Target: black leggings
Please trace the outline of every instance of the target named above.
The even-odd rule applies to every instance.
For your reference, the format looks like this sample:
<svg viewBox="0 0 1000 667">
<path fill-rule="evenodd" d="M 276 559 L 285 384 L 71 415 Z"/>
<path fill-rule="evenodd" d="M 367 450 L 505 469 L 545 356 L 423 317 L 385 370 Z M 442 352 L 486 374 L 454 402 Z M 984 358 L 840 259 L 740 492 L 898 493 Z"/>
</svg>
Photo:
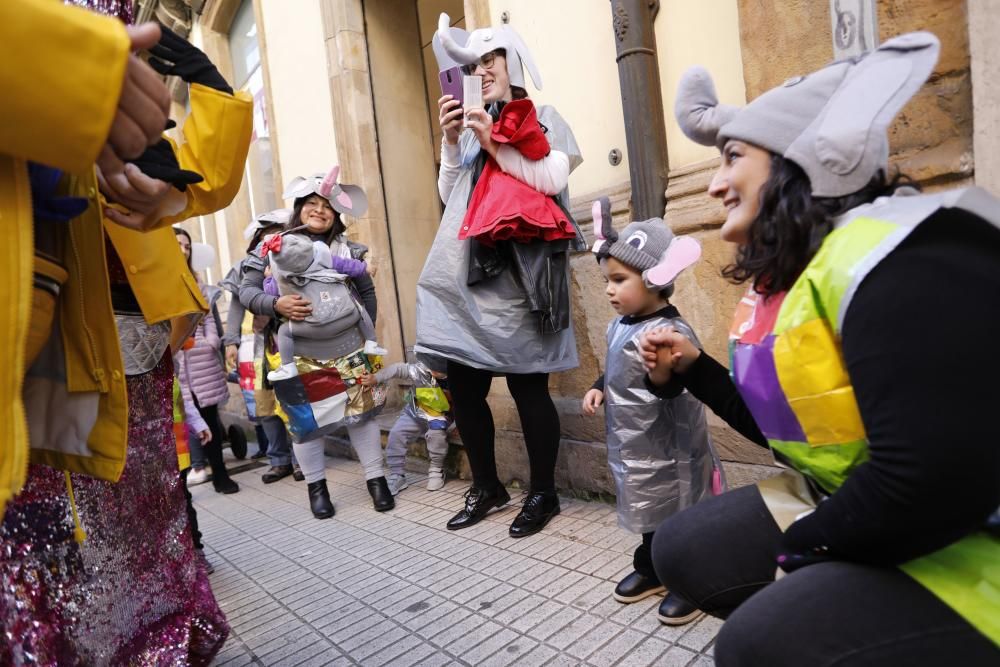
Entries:
<svg viewBox="0 0 1000 667">
<path fill-rule="evenodd" d="M 478 369 L 448 361 L 448 380 L 451 391 L 456 423 L 467 453 L 475 487 L 486 490 L 495 489 L 500 483 L 497 472 L 495 453 L 495 426 L 487 400 L 493 377 L 492 371 Z M 560 438 L 559 417 L 548 391 L 548 374 L 506 374 L 508 387 L 517 407 L 529 459 L 531 492 L 547 492 L 555 490 L 554 474 Z"/>
<path fill-rule="evenodd" d="M 781 534 L 756 487 L 750 486 L 708 499 L 667 519 L 657 530 L 653 542 L 653 562 L 662 584 L 712 615 L 728 619 L 719 634 L 714 652 L 717 667 L 766 666 L 854 667 L 892 665 L 922 666 L 943 665 L 1000 665 L 1000 650 L 925 588 L 897 569 L 834 561 L 805 567 L 774 581 Z"/>
<path fill-rule="evenodd" d="M 184 493 L 186 502 L 186 511 L 189 521 L 189 526 L 191 530 L 193 545 L 195 549 L 199 550 L 203 549 L 202 534 L 199 529 L 196 511 L 193 505 L 193 501 L 192 496 L 186 484 L 186 478 L 191 468 L 187 468 L 180 472 L 180 483 Z"/>
<path fill-rule="evenodd" d="M 221 482 L 230 479 L 224 463 L 222 448 L 225 437 L 217 405 L 205 406 L 200 405 L 192 393 L 194 403 L 210 430 L 212 438 L 208 444 L 202 446 L 212 471 L 213 485 L 217 486 Z"/>
</svg>

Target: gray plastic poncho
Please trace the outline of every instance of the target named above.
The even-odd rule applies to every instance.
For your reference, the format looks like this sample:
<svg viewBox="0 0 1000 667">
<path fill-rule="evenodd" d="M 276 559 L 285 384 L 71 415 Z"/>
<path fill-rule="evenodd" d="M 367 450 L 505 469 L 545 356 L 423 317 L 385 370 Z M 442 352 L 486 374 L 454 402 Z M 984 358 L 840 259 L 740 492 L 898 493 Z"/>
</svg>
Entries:
<svg viewBox="0 0 1000 667">
<path fill-rule="evenodd" d="M 469 270 L 470 241 L 457 238 L 472 188 L 472 172 L 481 147 L 472 132 L 463 132 L 460 141 L 461 171 L 448 199 L 441 223 L 417 284 L 417 326 L 415 352 L 433 354 L 473 367 L 503 373 L 547 373 L 568 370 L 578 365 L 575 337 L 572 325 L 554 334 L 540 334 L 538 316 L 530 311 L 524 290 L 509 267 L 497 277 L 470 286 L 466 283 Z M 571 171 L 583 161 L 571 129 L 553 107 L 543 106 L 538 109 L 539 122 L 547 129 L 546 135 L 553 150 L 561 151 L 568 156 Z M 564 190 L 558 196 L 568 211 L 568 191 Z"/>
<path fill-rule="evenodd" d="M 675 399 L 659 399 L 645 388 L 646 371 L 637 345 L 640 333 L 662 326 L 672 326 L 700 347 L 693 331 L 683 319 L 660 316 L 629 324 L 617 318 L 609 325 L 607 333 L 608 350 L 604 382 L 604 400 L 607 430 L 607 445 L 609 465 L 616 487 L 618 521 L 622 527 L 634 533 L 652 532 L 669 516 L 713 494 L 713 473 L 718 470 L 717 486 L 724 488 L 721 467 L 710 441 L 703 405 L 686 390 Z"/>
</svg>

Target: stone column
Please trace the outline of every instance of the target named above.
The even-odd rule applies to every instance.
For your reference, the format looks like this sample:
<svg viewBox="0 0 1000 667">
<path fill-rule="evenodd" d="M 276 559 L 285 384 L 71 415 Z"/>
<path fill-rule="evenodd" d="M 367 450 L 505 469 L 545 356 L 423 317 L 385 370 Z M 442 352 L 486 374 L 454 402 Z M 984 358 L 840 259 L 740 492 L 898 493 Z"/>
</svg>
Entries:
<svg viewBox="0 0 1000 667">
<path fill-rule="evenodd" d="M 970 47 L 973 103 L 973 134 L 975 165 L 975 183 L 1000 196 L 1000 154 L 996 149 L 1000 135 L 1000 50 L 995 37 L 1000 33 L 1000 0 L 970 0 L 968 7 L 968 23 Z"/>
<path fill-rule="evenodd" d="M 668 154 L 653 22 L 659 3 L 648 0 L 611 0 L 611 6 L 626 131 L 632 193 L 632 215 L 635 220 L 664 215 L 668 168 Z"/>
<path fill-rule="evenodd" d="M 387 361 L 394 362 L 403 359 L 403 342 L 391 254 L 391 249 L 377 144 L 376 126 L 370 77 L 362 0 L 321 0 L 321 4 L 334 116 L 337 151 L 341 168 L 341 181 L 361 186 L 367 194 L 370 209 L 349 229 L 348 234 L 371 248 L 370 257 L 378 271 L 374 279 L 379 307 L 377 326 L 379 343 L 390 351 Z"/>
</svg>

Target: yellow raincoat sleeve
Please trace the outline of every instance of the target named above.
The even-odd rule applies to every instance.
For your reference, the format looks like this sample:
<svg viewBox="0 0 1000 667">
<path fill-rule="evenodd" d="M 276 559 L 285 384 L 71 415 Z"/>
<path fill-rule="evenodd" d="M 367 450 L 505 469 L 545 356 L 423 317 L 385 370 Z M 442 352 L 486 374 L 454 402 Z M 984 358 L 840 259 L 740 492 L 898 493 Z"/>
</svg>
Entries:
<svg viewBox="0 0 1000 667">
<path fill-rule="evenodd" d="M 252 100 L 248 94 L 239 92 L 234 96 L 194 83 L 190 89 L 191 111 L 183 125 L 183 143 L 175 148 L 180 167 L 200 173 L 205 181 L 187 187 L 187 206 L 179 214 L 160 220 L 158 229 L 143 233 L 121 227 L 105 220 L 105 229 L 125 267 L 131 287 L 147 320 L 152 323 L 207 312 L 207 306 L 193 277 L 187 269 L 169 224 L 196 216 L 212 213 L 229 205 L 240 188 L 252 131 L 253 113 Z"/>
<path fill-rule="evenodd" d="M 204 177 L 204 181 L 188 187 L 188 205 L 179 214 L 164 219 L 160 224 L 170 224 L 223 209 L 230 204 L 240 188 L 253 128 L 253 100 L 247 92 L 239 91 L 232 95 L 194 83 L 190 88 L 190 101 L 191 111 L 184 123 L 182 131 L 184 142 L 175 148 L 180 168 L 197 172 Z"/>
<path fill-rule="evenodd" d="M 32 160 L 83 175 L 93 184 L 92 165 L 105 142 L 117 108 L 130 45 L 125 29 L 118 21 L 51 0 L 1 0 L 0 5 L 0 41 L 9 59 L 0 69 L 0 89 L 5 93 L 0 109 L 0 214 L 6 239 L 0 258 L 0 281 L 4 286 L 4 299 L 0 300 L 0 347 L 7 359 L 0 369 L 0 511 L 24 483 L 29 457 L 28 430 L 22 395 L 29 313 L 32 294 L 33 242 L 30 188 L 25 161 Z M 96 260 L 103 274 L 103 246 Z M 119 392 L 124 406 L 124 385 Z M 115 335 L 112 320 L 109 335 Z"/>
<path fill-rule="evenodd" d="M 78 173 L 91 167 L 105 142 L 114 117 L 121 91 L 130 43 L 124 27 L 119 21 L 78 8 L 47 0 L 1 0 L 0 5 L 0 39 L 7 61 L 0 68 L 0 90 L 5 94 L 0 108 L 0 154 L 33 161 Z"/>
</svg>

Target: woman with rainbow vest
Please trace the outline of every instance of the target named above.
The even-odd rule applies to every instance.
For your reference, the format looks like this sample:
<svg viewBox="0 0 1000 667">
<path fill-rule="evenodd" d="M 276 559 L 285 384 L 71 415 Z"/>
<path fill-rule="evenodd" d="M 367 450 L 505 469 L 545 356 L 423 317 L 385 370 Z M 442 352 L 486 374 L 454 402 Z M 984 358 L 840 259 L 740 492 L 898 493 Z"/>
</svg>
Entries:
<svg viewBox="0 0 1000 667">
<path fill-rule="evenodd" d="M 989 519 L 1000 503 L 1000 447 L 988 415 L 995 411 L 1000 363 L 993 352 L 1000 323 L 1000 201 L 977 187 L 921 195 L 888 175 L 888 125 L 934 70 L 940 42 L 927 32 L 894 37 L 863 57 L 837 62 L 804 77 L 791 79 L 740 109 L 719 104 L 709 74 L 694 67 L 681 80 L 675 111 L 682 130 L 696 142 L 719 147 L 723 160 L 708 189 L 728 210 L 721 237 L 739 245 L 736 260 L 723 274 L 752 286 L 738 307 L 730 341 L 730 371 L 669 328 L 647 333 L 642 342 L 652 390 L 667 394 L 686 388 L 751 440 L 770 448 L 786 470 L 778 476 L 705 501 L 663 522 L 654 540 L 654 564 L 663 584 L 707 612 L 727 620 L 714 647 L 717 665 L 1000 665 L 1000 536 Z"/>
</svg>

